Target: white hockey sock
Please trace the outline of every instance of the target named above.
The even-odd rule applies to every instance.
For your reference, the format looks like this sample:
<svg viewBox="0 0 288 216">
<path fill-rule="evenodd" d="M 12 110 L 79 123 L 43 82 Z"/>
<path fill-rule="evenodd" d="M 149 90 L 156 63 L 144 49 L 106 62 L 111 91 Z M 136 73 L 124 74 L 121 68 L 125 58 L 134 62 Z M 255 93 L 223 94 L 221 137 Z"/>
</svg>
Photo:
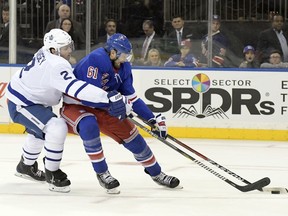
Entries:
<svg viewBox="0 0 288 216">
<path fill-rule="evenodd" d="M 45 132 L 45 141 L 44 145 L 45 153 L 45 168 L 51 171 L 55 171 L 59 169 L 61 161 L 64 148 L 64 144 L 68 129 L 66 123 L 64 120 L 65 119 L 53 117 L 48 122 L 45 127 L 43 131 Z"/>
<path fill-rule="evenodd" d="M 46 141 L 45 144 L 45 148 L 44 146 L 45 152 L 45 168 L 51 171 L 55 171 L 59 169 L 62 158 L 63 152 L 63 146 L 65 145 L 57 144 L 49 142 Z"/>
<path fill-rule="evenodd" d="M 25 142 L 23 145 L 22 152 L 24 159 L 24 164 L 29 165 L 33 165 L 36 160 L 37 160 L 41 152 L 44 145 L 44 140 L 39 139 L 34 137 L 34 135 L 28 134 L 26 138 Z"/>
</svg>

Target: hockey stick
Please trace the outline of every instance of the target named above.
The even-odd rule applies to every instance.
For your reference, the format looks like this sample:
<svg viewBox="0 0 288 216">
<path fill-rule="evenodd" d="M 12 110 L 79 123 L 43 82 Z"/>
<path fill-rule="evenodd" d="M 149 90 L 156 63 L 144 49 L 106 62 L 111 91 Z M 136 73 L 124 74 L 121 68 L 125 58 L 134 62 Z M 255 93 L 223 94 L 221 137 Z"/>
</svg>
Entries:
<svg viewBox="0 0 288 216">
<path fill-rule="evenodd" d="M 227 173 L 231 175 L 241 181 L 247 184 L 252 184 L 249 181 L 241 177 L 235 173 L 231 171 L 223 166 L 219 164 L 213 160 L 205 156 L 199 152 L 190 147 L 174 137 L 168 134 L 167 137 L 168 138 L 176 143 L 181 146 L 193 153 L 217 167 Z M 139 116 L 136 117 L 138 118 L 147 124 L 148 126 L 152 127 L 154 126 L 150 124 L 141 117 Z"/>
<path fill-rule="evenodd" d="M 176 138 L 168 134 L 167 137 L 168 138 L 186 149 L 193 153 L 217 167 L 222 170 L 231 175 L 237 179 L 249 185 L 250 184 L 252 184 L 249 181 L 241 177 L 235 173 L 224 167 L 213 160 L 205 156 L 199 152 L 182 142 Z M 274 187 L 270 188 L 264 187 L 266 188 L 256 189 L 263 192 L 267 192 L 273 194 L 287 194 L 288 192 L 288 191 L 286 188 L 280 187 Z M 269 184 L 268 182 L 267 186 Z"/>
<path fill-rule="evenodd" d="M 263 190 L 261 189 L 269 184 L 270 184 L 270 179 L 267 177 L 261 179 L 253 183 L 250 183 L 246 185 L 242 186 L 239 185 L 228 179 L 214 170 L 185 152 L 178 148 L 174 145 L 168 141 L 159 137 L 158 135 L 143 125 L 134 119 L 133 120 L 134 115 L 129 115 L 129 120 L 146 132 L 157 139 L 173 149 L 187 158 L 191 160 L 201 167 L 208 171 L 214 175 L 232 186 L 237 189 L 243 192 L 248 192 L 254 190 Z M 141 118 L 137 116 L 138 118 L 142 120 Z"/>
<path fill-rule="evenodd" d="M 241 177 L 235 173 L 231 171 L 223 166 L 219 164 L 213 160 L 205 156 L 199 152 L 193 149 L 179 140 L 172 136 L 168 134 L 167 137 L 176 143 L 188 150 L 200 157 L 206 161 L 207 161 L 213 165 L 217 167 L 230 175 L 231 175 L 241 181 L 247 184 L 252 184 L 249 181 Z"/>
</svg>

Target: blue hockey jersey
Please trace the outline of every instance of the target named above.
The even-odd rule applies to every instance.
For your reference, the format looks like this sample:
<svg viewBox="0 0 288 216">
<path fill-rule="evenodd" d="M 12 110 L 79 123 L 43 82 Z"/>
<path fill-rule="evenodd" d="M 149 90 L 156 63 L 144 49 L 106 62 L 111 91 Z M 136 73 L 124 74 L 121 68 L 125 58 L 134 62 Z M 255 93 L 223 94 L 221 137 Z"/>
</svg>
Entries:
<svg viewBox="0 0 288 216">
<path fill-rule="evenodd" d="M 131 68 L 131 63 L 127 62 L 122 63 L 119 69 L 114 68 L 109 56 L 105 49 L 101 47 L 93 51 L 88 55 L 79 61 L 75 67 L 73 72 L 76 78 L 80 79 L 96 86 L 108 92 L 109 91 L 116 90 L 126 97 L 126 98 L 132 102 L 132 106 L 134 111 L 135 112 L 144 118 L 148 120 L 154 117 L 154 115 L 144 102 L 139 98 L 137 98 L 133 84 L 133 78 Z M 90 106 L 97 108 L 103 108 L 107 107 L 107 104 L 97 103 L 98 104 L 81 100 L 82 104 Z"/>
</svg>

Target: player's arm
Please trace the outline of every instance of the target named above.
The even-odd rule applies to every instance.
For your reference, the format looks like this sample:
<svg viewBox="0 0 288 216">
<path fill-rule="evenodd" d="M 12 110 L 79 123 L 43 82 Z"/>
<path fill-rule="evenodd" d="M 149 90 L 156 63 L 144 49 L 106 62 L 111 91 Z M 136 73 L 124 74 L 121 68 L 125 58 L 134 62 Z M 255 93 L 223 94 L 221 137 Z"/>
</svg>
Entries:
<svg viewBox="0 0 288 216">
<path fill-rule="evenodd" d="M 50 85 L 62 92 L 72 97 L 79 98 L 77 99 L 88 101 L 95 103 L 104 103 L 108 104 L 109 102 L 107 95 L 107 92 L 106 92 L 100 88 L 99 88 L 81 80 L 78 80 L 75 76 L 72 71 L 72 67 L 70 66 L 68 62 L 66 63 L 68 64 L 56 64 L 54 67 L 50 76 Z"/>
<path fill-rule="evenodd" d="M 108 93 L 100 88 L 90 84 L 81 80 L 78 80 L 72 72 L 69 67 L 67 68 L 63 67 L 61 71 L 58 67 L 58 72 L 56 72 L 51 75 L 54 78 L 50 80 L 55 84 L 51 83 L 54 87 L 66 94 L 70 96 L 84 101 L 88 101 L 92 103 L 104 103 L 108 104 L 108 110 L 111 116 L 117 117 L 122 120 L 126 114 L 126 107 L 123 98 L 121 94 L 115 91 Z"/>
<path fill-rule="evenodd" d="M 138 115 L 155 126 L 153 130 L 158 133 L 160 137 L 165 138 L 166 138 L 167 134 L 166 120 L 164 116 L 161 114 L 159 114 L 155 116 L 153 113 L 140 97 L 138 98 L 135 92 L 135 90 L 133 86 L 133 77 L 131 72 L 131 68 L 130 64 L 126 64 L 125 66 L 127 66 L 123 71 L 125 74 L 122 84 L 118 90 L 126 97 L 131 104 L 132 106 L 132 110 Z"/>
<path fill-rule="evenodd" d="M 134 96 L 133 99 L 130 95 L 130 101 L 132 102 L 132 108 L 135 113 L 143 118 L 148 122 L 154 125 L 154 128 L 152 128 L 153 131 L 157 133 L 160 137 L 165 138 L 166 138 L 168 130 L 167 126 L 166 125 L 166 120 L 165 116 L 160 113 L 155 116 L 151 110 L 149 108 L 140 97 L 138 99 L 136 95 L 132 95 Z M 129 97 L 129 96 L 127 97 L 128 99 Z"/>
</svg>

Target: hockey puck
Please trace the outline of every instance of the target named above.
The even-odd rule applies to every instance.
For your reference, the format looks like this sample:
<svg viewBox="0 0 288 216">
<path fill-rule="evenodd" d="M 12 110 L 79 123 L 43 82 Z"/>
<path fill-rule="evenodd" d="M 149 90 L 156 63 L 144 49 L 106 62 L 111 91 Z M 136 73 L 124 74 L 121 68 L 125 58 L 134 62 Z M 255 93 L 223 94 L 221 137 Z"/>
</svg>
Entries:
<svg viewBox="0 0 288 216">
<path fill-rule="evenodd" d="M 280 194 L 280 191 L 271 191 L 271 194 Z"/>
</svg>

